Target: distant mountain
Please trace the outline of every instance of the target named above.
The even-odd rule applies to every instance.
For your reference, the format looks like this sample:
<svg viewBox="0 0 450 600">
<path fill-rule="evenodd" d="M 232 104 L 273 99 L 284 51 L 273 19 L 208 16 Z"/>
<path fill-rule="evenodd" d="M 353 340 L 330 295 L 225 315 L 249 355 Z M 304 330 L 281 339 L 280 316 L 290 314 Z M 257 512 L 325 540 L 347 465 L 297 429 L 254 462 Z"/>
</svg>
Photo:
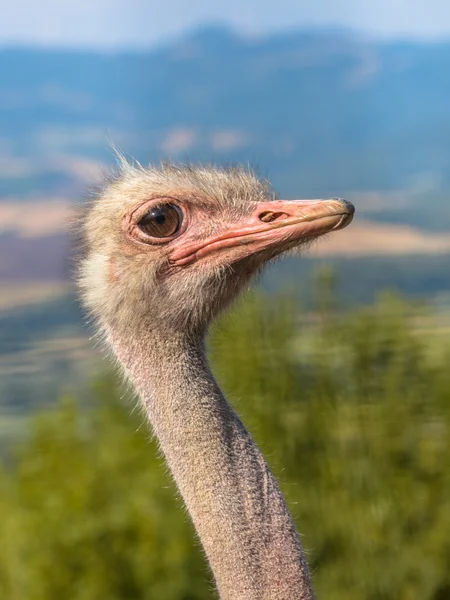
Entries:
<svg viewBox="0 0 450 600">
<path fill-rule="evenodd" d="M 60 380 L 68 390 L 73 380 L 78 385 L 95 363 L 86 349 L 79 308 L 72 296 L 63 295 L 74 280 L 74 257 L 78 253 L 77 239 L 69 236 L 69 224 L 74 221 L 74 203 L 82 199 L 103 168 L 114 161 L 111 143 L 143 163 L 164 158 L 252 163 L 273 181 L 276 191 L 287 197 L 346 196 L 358 206 L 355 221 L 347 231 L 320 243 L 323 254 L 308 252 L 309 260 L 288 259 L 267 272 L 261 284 L 268 290 L 290 288 L 300 291 L 303 309 L 313 306 L 315 268 L 331 263 L 337 272 L 337 288 L 343 306 L 352 307 L 372 300 L 385 287 L 419 298 L 427 297 L 446 310 L 450 303 L 449 249 L 450 207 L 450 42 L 433 44 L 379 41 L 333 30 L 305 30 L 256 39 L 245 38 L 223 27 L 210 27 L 197 30 L 146 52 L 99 53 L 19 48 L 0 48 L 0 358 L 3 366 L 0 399 L 12 411 L 32 400 L 37 404 L 53 396 Z"/>
<path fill-rule="evenodd" d="M 225 28 L 202 28 L 154 50 L 116 54 L 28 49 L 4 49 L 0 51 L 0 154 L 6 157 L 3 169 L 0 163 L 0 195 L 12 197 L 67 193 L 67 182 L 52 165 L 53 156 L 84 156 L 100 161 L 111 160 L 110 140 L 141 160 L 165 157 L 251 162 L 260 166 L 263 174 L 268 173 L 283 195 L 342 195 L 357 191 L 409 190 L 418 207 L 431 197 L 440 205 L 439 218 L 431 219 L 431 228 L 450 222 L 445 193 L 450 186 L 450 43 L 383 42 L 328 30 L 299 31 L 256 39 L 244 38 Z M 8 157 L 45 161 L 42 173 L 8 171 Z M 73 185 L 73 196 L 79 194 L 79 187 Z"/>
</svg>

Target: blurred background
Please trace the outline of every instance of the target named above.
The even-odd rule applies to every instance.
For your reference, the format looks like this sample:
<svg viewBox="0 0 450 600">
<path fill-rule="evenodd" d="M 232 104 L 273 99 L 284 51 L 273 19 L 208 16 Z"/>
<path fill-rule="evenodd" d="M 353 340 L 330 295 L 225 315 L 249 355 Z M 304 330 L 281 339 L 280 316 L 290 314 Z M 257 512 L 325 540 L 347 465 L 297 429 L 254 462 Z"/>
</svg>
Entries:
<svg viewBox="0 0 450 600">
<path fill-rule="evenodd" d="M 270 270 L 253 293 L 216 327 L 209 340 L 215 372 L 278 475 L 306 547 L 319 597 L 340 600 L 450 600 L 450 270 L 450 5 L 444 0 L 380 0 L 374 4 L 348 0 L 215 1 L 94 0 L 89 3 L 18 0 L 3 7 L 0 25 L 0 511 L 0 597 L 10 600 L 125 599 L 199 600 L 214 597 L 211 578 L 191 526 L 130 394 L 123 389 L 96 348 L 73 291 L 73 258 L 77 249 L 70 231 L 76 210 L 114 163 L 113 145 L 143 163 L 164 159 L 250 163 L 286 198 L 343 196 L 356 204 L 357 215 L 350 228 L 321 242 L 301 259 L 287 259 Z"/>
</svg>

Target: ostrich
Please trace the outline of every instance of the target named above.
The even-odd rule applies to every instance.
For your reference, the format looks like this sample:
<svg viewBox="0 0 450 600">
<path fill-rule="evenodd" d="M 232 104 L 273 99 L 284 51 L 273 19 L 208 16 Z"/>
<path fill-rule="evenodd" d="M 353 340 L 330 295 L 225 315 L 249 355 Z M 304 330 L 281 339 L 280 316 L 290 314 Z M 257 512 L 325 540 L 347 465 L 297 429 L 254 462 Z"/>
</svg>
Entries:
<svg viewBox="0 0 450 600">
<path fill-rule="evenodd" d="M 341 199 L 284 201 L 275 199 L 268 184 L 246 169 L 205 166 L 178 166 L 171 164 L 147 168 L 122 161 L 118 174 L 103 189 L 89 207 L 83 225 L 85 252 L 80 265 L 79 283 L 82 300 L 140 398 L 141 404 L 152 426 L 206 553 L 220 597 L 224 600 L 309 600 L 314 597 L 308 567 L 299 538 L 277 483 L 253 439 L 226 400 L 209 369 L 204 340 L 210 322 L 269 260 L 288 250 L 306 244 L 325 233 L 344 228 L 353 219 L 354 207 Z"/>
</svg>

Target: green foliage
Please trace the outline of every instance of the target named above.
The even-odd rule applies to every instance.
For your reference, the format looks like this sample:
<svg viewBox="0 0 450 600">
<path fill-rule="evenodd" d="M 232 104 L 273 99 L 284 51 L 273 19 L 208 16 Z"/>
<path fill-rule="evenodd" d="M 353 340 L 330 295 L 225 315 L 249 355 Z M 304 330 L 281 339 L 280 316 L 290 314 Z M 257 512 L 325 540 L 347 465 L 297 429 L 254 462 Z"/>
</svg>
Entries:
<svg viewBox="0 0 450 600">
<path fill-rule="evenodd" d="M 430 338 L 418 335 L 418 323 L 427 316 L 422 309 L 387 294 L 374 305 L 343 314 L 335 308 L 332 274 L 323 272 L 317 287 L 317 310 L 303 313 L 292 297 L 250 297 L 216 328 L 209 343 L 214 370 L 224 389 L 263 450 L 280 481 L 298 525 L 311 564 L 318 597 L 339 600 L 443 600 L 450 597 L 450 441 L 450 352 L 444 348 L 432 352 Z M 0 506 L 3 518 L 0 533 L 0 597 L 15 600 L 173 599 L 196 600 L 213 597 L 210 577 L 199 544 L 143 418 L 120 399 L 120 387 L 114 379 L 105 378 L 94 383 L 90 410 L 80 409 L 80 402 L 64 397 L 58 410 L 36 417 L 30 437 L 0 476 Z"/>
<path fill-rule="evenodd" d="M 95 405 L 91 411 L 81 411 L 73 399 L 63 398 L 57 411 L 40 416 L 35 421 L 30 439 L 18 452 L 16 468 L 4 474 L 2 495 L 4 522 L 0 535 L 0 597 L 12 600 L 54 600 L 68 598 L 79 600 L 152 599 L 160 598 L 190 600 L 208 598 L 207 580 L 209 576 L 189 521 L 180 501 L 175 499 L 175 489 L 166 473 L 156 447 L 138 414 L 130 415 L 130 408 L 124 406 L 120 400 L 117 381 L 106 379 L 96 383 L 93 390 Z"/>
</svg>

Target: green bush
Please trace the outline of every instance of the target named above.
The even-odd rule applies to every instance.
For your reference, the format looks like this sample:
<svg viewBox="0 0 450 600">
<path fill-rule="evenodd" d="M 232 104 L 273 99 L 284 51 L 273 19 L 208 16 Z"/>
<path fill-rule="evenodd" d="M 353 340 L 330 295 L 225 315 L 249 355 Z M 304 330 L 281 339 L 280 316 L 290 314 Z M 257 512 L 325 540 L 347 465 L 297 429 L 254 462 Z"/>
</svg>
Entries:
<svg viewBox="0 0 450 600">
<path fill-rule="evenodd" d="M 262 448 L 281 483 L 307 549 L 318 597 L 336 600 L 443 600 L 450 597 L 450 353 L 444 348 L 431 348 L 431 338 L 419 335 L 417 323 L 421 310 L 386 294 L 375 305 L 347 313 L 335 310 L 330 281 L 323 280 L 317 310 L 305 315 L 291 298 L 250 297 L 216 328 L 209 343 L 214 370 L 225 391 Z M 91 410 L 80 409 L 77 399 L 63 398 L 57 410 L 35 418 L 28 438 L 1 474 L 0 597 L 10 600 L 109 600 L 130 599 L 199 600 L 214 597 L 210 574 L 188 518 L 141 414 L 133 409 L 134 401 L 121 401 L 121 387 L 112 377 L 103 377 L 92 387 Z"/>
</svg>

